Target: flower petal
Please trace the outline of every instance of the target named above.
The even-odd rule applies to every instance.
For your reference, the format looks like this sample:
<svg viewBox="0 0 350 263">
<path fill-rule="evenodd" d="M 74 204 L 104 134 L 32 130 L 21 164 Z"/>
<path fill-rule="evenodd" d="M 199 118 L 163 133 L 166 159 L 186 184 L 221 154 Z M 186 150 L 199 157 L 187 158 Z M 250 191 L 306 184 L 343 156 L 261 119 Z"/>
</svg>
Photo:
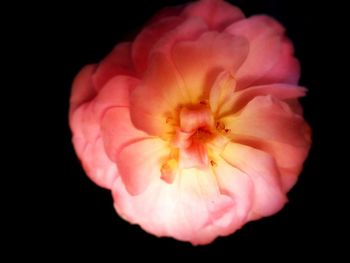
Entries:
<svg viewBox="0 0 350 263">
<path fill-rule="evenodd" d="M 242 89 L 254 84 L 266 84 L 278 82 L 296 84 L 299 76 L 299 68 L 298 64 L 294 58 L 291 58 L 292 54 L 292 47 L 290 43 L 284 36 L 284 28 L 275 20 L 267 16 L 263 16 L 254 16 L 244 20 L 239 21 L 226 28 L 225 31 L 231 34 L 246 37 L 249 41 L 249 55 L 235 76 L 238 81 L 238 89 Z"/>
<path fill-rule="evenodd" d="M 221 154 L 222 158 L 230 164 L 248 175 L 254 183 L 254 188 L 255 192 L 254 203 L 250 216 L 250 220 L 254 220 L 264 216 L 272 215 L 281 209 L 287 200 L 282 188 L 278 171 L 273 157 L 266 153 L 248 146 L 234 143 L 229 143 Z"/>
<path fill-rule="evenodd" d="M 177 69 L 184 81 L 188 96 L 190 97 L 192 103 L 198 103 L 200 99 L 208 98 L 210 89 L 219 73 L 223 70 L 227 70 L 233 75 L 243 62 L 248 54 L 248 44 L 243 37 L 235 37 L 225 33 L 208 32 L 203 34 L 196 41 L 183 41 L 176 44 L 173 49 L 172 56 Z"/>
<path fill-rule="evenodd" d="M 273 156 L 275 160 L 281 175 L 281 180 L 284 192 L 288 192 L 295 183 L 299 175 L 303 165 L 303 163 L 309 151 L 310 145 L 306 146 L 296 146 L 284 143 L 268 140 L 262 140 L 249 136 L 239 136 L 235 135 L 235 142 L 249 146 L 260 150 L 266 152 L 272 156 Z"/>
<path fill-rule="evenodd" d="M 117 161 L 120 150 L 126 145 L 131 143 L 137 141 L 150 138 L 150 136 L 142 131 L 139 130 L 134 127 L 130 119 L 130 113 L 129 108 L 125 107 L 114 107 L 107 110 L 104 115 L 101 121 L 101 130 L 106 152 L 110 159 L 115 162 Z"/>
<path fill-rule="evenodd" d="M 98 137 L 94 142 L 90 142 L 84 143 L 82 138 L 73 135 L 73 144 L 75 145 L 75 149 L 89 178 L 98 185 L 104 188 L 111 189 L 114 181 L 119 175 L 118 170 L 116 164 L 111 161 L 107 156 L 105 152 L 103 142 L 101 137 Z"/>
<path fill-rule="evenodd" d="M 70 114 L 78 107 L 85 102 L 92 100 L 96 95 L 96 91 L 94 89 L 91 77 L 96 68 L 96 65 L 88 65 L 83 68 L 80 71 L 75 78 L 72 87 L 71 95 L 70 100 Z"/>
<path fill-rule="evenodd" d="M 224 160 L 219 156 L 215 158 L 215 163 L 213 166 L 213 170 L 215 174 L 218 184 L 221 193 L 231 197 L 235 204 L 234 206 L 235 210 L 234 214 L 235 218 L 235 225 L 236 229 L 245 223 L 254 202 L 254 186 L 251 179 L 249 175 L 246 174 L 237 168 L 231 165 Z"/>
<path fill-rule="evenodd" d="M 248 103 L 246 107 L 238 114 L 225 117 L 221 119 L 225 125 L 231 132 L 233 140 L 235 135 L 235 134 L 249 136 L 261 139 L 262 140 L 270 140 L 302 147 L 310 145 L 310 139 L 309 128 L 301 116 L 293 113 L 287 104 L 272 97 L 269 95 L 267 96 L 258 96 Z"/>
<path fill-rule="evenodd" d="M 136 195 L 142 193 L 149 185 L 151 181 L 161 178 L 161 169 L 162 163 L 169 155 L 170 151 L 163 140 L 153 138 L 146 139 L 132 142 L 123 146 L 117 157 L 117 161 L 119 172 L 127 190 L 132 195 Z"/>
<path fill-rule="evenodd" d="M 179 105 L 188 103 L 184 89 L 180 79 L 176 73 L 176 71 L 173 65 L 165 55 L 159 53 L 152 57 L 152 62 L 141 85 L 131 93 L 130 104 L 132 120 L 136 127 L 152 135 L 163 136 L 173 127 L 168 122 L 169 119 L 176 119 L 175 110 Z"/>
<path fill-rule="evenodd" d="M 222 71 L 218 76 L 215 81 L 215 82 L 210 91 L 209 100 L 210 107 L 215 116 L 217 116 L 219 112 L 226 111 L 222 109 L 230 108 L 232 107 L 231 103 L 234 93 L 236 85 L 236 82 L 232 75 L 228 72 L 226 71 Z M 226 106 L 227 103 L 230 103 L 230 105 Z"/>
<path fill-rule="evenodd" d="M 93 80 L 94 86 L 97 92 L 104 86 L 109 79 L 117 75 L 123 75 L 134 76 L 136 75 L 131 57 L 131 43 L 125 42 L 117 45 L 109 55 L 101 61 L 96 70 L 93 76 Z"/>
<path fill-rule="evenodd" d="M 226 235 L 233 230 L 232 225 L 236 224 L 232 209 L 234 204 L 231 198 L 225 195 L 220 194 L 214 175 L 210 172 L 197 169 L 184 169 L 179 177 L 178 175 L 172 184 L 168 184 L 160 179 L 152 181 L 147 189 L 139 195 L 134 196 L 129 194 L 126 190 L 121 180 L 117 179 L 113 187 L 113 194 L 116 210 L 126 219 L 134 223 L 138 223 L 143 229 L 159 236 L 171 236 L 184 241 L 188 241 L 194 244 L 206 244 L 210 242 L 219 235 Z"/>
<path fill-rule="evenodd" d="M 132 56 L 134 63 L 136 69 L 139 74 L 141 74 L 145 72 L 148 64 L 149 54 L 151 50 L 161 37 L 170 31 L 178 26 L 183 20 L 179 18 L 175 17 L 169 17 L 171 18 L 166 18 L 145 28 L 141 32 L 136 38 L 132 45 Z"/>
<path fill-rule="evenodd" d="M 119 175 L 115 165 L 106 155 L 100 135 L 100 125 L 98 120 L 92 110 L 92 103 L 85 103 L 72 112 L 71 119 L 71 127 L 73 134 L 73 143 L 77 154 L 87 174 L 91 179 L 93 181 L 100 186 L 106 188 L 111 188 L 114 179 Z"/>
<path fill-rule="evenodd" d="M 253 99 L 258 96 L 266 95 L 270 95 L 278 99 L 286 101 L 289 103 L 292 99 L 296 99 L 305 95 L 306 89 L 301 87 L 287 84 L 272 84 L 268 85 L 254 86 L 235 92 L 230 96 L 227 95 L 220 106 L 220 110 L 217 114 L 218 118 L 230 114 L 235 113 L 241 110 L 249 102 Z"/>
<path fill-rule="evenodd" d="M 244 18 L 244 15 L 240 9 L 227 3 L 223 1 L 213 0 L 201 0 L 203 1 L 198 1 L 190 4 L 185 8 L 182 14 L 185 17 L 199 17 L 205 21 L 211 30 L 216 30 L 220 31 L 229 25 L 236 21 Z"/>
<path fill-rule="evenodd" d="M 196 38 L 207 29 L 204 23 L 197 19 L 188 19 L 176 28 L 165 35 L 152 49 L 149 61 L 151 61 L 145 74 L 143 80 L 143 84 L 134 91 L 131 96 L 131 118 L 136 127 L 145 131 L 153 135 L 164 136 L 169 130 L 169 125 L 166 125 L 169 118 L 177 119 L 172 115 L 179 105 L 189 103 L 189 97 L 182 80 L 170 56 L 174 43 L 184 40 Z M 143 99 L 148 97 L 148 100 Z"/>
</svg>

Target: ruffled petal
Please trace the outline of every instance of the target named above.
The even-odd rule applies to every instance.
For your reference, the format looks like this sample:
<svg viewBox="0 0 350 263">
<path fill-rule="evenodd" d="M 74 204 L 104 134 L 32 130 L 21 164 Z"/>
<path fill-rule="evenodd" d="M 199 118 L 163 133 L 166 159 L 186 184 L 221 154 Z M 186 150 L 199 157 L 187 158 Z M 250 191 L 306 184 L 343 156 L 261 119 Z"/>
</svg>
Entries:
<svg viewBox="0 0 350 263">
<path fill-rule="evenodd" d="M 118 156 L 120 151 L 125 145 L 141 140 L 151 138 L 148 134 L 135 128 L 130 119 L 130 113 L 129 108 L 125 107 L 113 107 L 106 111 L 101 121 L 101 130 L 106 152 L 110 159 L 115 162 L 118 160 Z"/>
<path fill-rule="evenodd" d="M 169 122 L 170 119 L 176 120 L 176 109 L 179 105 L 188 103 L 183 84 L 178 76 L 174 67 L 167 57 L 164 55 L 159 53 L 152 57 L 152 62 L 141 85 L 131 93 L 130 111 L 132 120 L 136 127 L 152 135 L 165 136 L 172 128 Z"/>
<path fill-rule="evenodd" d="M 135 196 L 130 195 L 126 190 L 121 180 L 117 179 L 113 187 L 113 194 L 116 210 L 127 220 L 138 224 L 147 231 L 158 236 L 171 236 L 177 239 L 190 242 L 195 245 L 209 243 L 215 238 L 220 235 L 226 235 L 233 230 L 232 225 L 236 223 L 232 217 L 234 207 L 234 203 L 230 197 L 221 194 L 217 185 L 214 175 L 210 172 L 197 169 L 184 169 L 180 176 L 176 176 L 175 180 L 172 184 L 168 184 L 162 180 L 153 180 L 145 191 L 139 195 Z"/>
<path fill-rule="evenodd" d="M 144 75 L 143 84 L 134 91 L 131 96 L 131 114 L 132 120 L 136 127 L 145 131 L 152 135 L 165 136 L 169 131 L 169 125 L 166 125 L 170 119 L 176 120 L 175 111 L 178 106 L 189 103 L 189 98 L 183 82 L 170 56 L 174 44 L 178 41 L 195 39 L 207 29 L 204 23 L 197 19 L 188 19 L 173 30 L 162 37 L 152 49 L 149 60 L 151 62 L 148 66 L 148 68 Z"/>
<path fill-rule="evenodd" d="M 223 159 L 249 176 L 254 184 L 254 203 L 248 219 L 253 220 L 266 216 L 274 214 L 281 209 L 287 200 L 282 188 L 278 171 L 273 157 L 266 153 L 248 146 L 235 143 L 229 143 L 221 154 Z"/>
<path fill-rule="evenodd" d="M 71 95 L 70 100 L 70 116 L 74 110 L 82 104 L 93 99 L 96 95 L 96 91 L 95 91 L 91 77 L 94 72 L 96 68 L 96 65 L 88 65 L 83 68 L 80 71 L 75 78 L 72 87 Z"/>
<path fill-rule="evenodd" d="M 306 146 L 296 146 L 284 143 L 268 140 L 263 140 L 249 136 L 235 135 L 234 138 L 235 142 L 249 146 L 258 149 L 267 153 L 274 157 L 281 177 L 281 181 L 283 188 L 283 192 L 288 192 L 291 188 L 296 182 L 303 166 L 303 163 L 306 158 L 309 151 L 310 145 Z"/>
<path fill-rule="evenodd" d="M 97 92 L 113 77 L 117 75 L 121 75 L 136 76 L 136 75 L 131 57 L 131 43 L 125 42 L 117 45 L 109 55 L 100 62 L 93 76 L 94 87 Z"/>
<path fill-rule="evenodd" d="M 149 59 L 149 54 L 151 50 L 154 46 L 160 39 L 164 35 L 178 26 L 183 20 L 179 18 L 175 17 L 169 17 L 171 18 L 166 18 L 143 29 L 140 34 L 139 33 L 132 45 L 132 56 L 134 63 L 136 69 L 139 74 L 143 74 L 146 71 Z"/>
<path fill-rule="evenodd" d="M 217 156 L 213 164 L 213 170 L 218 183 L 219 188 L 221 193 L 225 195 L 229 196 L 233 199 L 234 203 L 234 211 L 232 214 L 232 224 L 231 229 L 232 232 L 241 227 L 246 221 L 254 202 L 254 187 L 253 182 L 250 177 L 242 171 L 235 167 L 231 165 L 219 156 Z"/>
<path fill-rule="evenodd" d="M 81 137 L 73 136 L 73 143 L 78 156 L 82 163 L 83 167 L 90 179 L 98 185 L 107 189 L 111 189 L 113 183 L 115 179 L 119 176 L 118 171 L 116 164 L 109 159 L 105 152 L 103 142 L 101 137 L 98 137 L 95 141 L 91 142 L 85 142 Z"/>
<path fill-rule="evenodd" d="M 217 0 L 201 0 L 203 1 L 198 1 L 194 3 L 189 4 L 184 10 L 182 14 L 185 18 L 192 17 L 198 17 L 204 20 L 208 24 L 209 29 L 221 31 L 226 27 L 234 22 L 244 18 L 244 15 L 240 9 L 223 1 Z"/>
<path fill-rule="evenodd" d="M 73 134 L 73 144 L 76 152 L 88 176 L 98 185 L 105 188 L 110 188 L 114 180 L 118 175 L 118 173 L 115 165 L 106 155 L 100 135 L 100 123 L 93 112 L 91 103 L 85 103 L 75 110 L 73 111 L 71 119 L 71 127 Z"/>
<path fill-rule="evenodd" d="M 225 33 L 208 32 L 203 34 L 196 41 L 183 41 L 176 44 L 173 49 L 172 56 L 177 69 L 183 80 L 187 93 L 190 98 L 192 103 L 197 103 L 204 98 L 208 98 L 210 89 L 214 83 L 216 78 L 221 71 L 226 70 L 233 75 L 244 61 L 248 53 L 248 44 L 244 38 L 239 37 L 235 37 Z"/>
<path fill-rule="evenodd" d="M 149 138 L 143 140 L 135 141 L 124 145 L 117 156 L 117 161 L 119 172 L 127 190 L 132 195 L 137 195 L 143 192 L 149 185 L 151 181 L 161 178 L 161 166 L 164 161 L 169 155 L 170 151 L 163 140 L 155 138 Z"/>
<path fill-rule="evenodd" d="M 249 40 L 249 55 L 235 76 L 238 82 L 238 89 L 242 89 L 254 84 L 267 84 L 279 82 L 292 84 L 296 84 L 299 76 L 299 68 L 298 64 L 294 58 L 290 58 L 293 56 L 291 43 L 284 37 L 284 28 L 275 20 L 267 16 L 254 16 L 244 20 L 239 21 L 226 28 L 225 31 L 233 35 L 243 36 Z"/>
<path fill-rule="evenodd" d="M 301 116 L 293 113 L 287 104 L 268 95 L 269 96 L 258 96 L 248 103 L 246 107 L 238 114 L 225 117 L 221 119 L 224 124 L 230 131 L 232 138 L 234 139 L 235 134 L 249 136 L 261 139 L 262 140 L 270 140 L 302 147 L 307 147 L 310 143 L 310 132 L 309 128 Z"/>
<path fill-rule="evenodd" d="M 287 84 L 271 84 L 269 85 L 254 86 L 232 93 L 230 97 L 227 95 L 220 106 L 220 109 L 217 113 L 217 117 L 219 118 L 226 115 L 238 112 L 243 108 L 253 99 L 258 96 L 269 95 L 273 96 L 277 99 L 282 100 L 288 103 L 295 99 L 305 96 L 306 89 L 301 87 Z"/>
</svg>

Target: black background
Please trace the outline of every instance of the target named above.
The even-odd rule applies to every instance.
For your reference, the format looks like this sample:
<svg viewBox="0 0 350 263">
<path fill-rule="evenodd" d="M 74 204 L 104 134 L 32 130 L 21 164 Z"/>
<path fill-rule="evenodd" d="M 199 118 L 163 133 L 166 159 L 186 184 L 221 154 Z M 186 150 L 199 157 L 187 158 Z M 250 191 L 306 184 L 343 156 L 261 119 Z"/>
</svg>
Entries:
<svg viewBox="0 0 350 263">
<path fill-rule="evenodd" d="M 246 260 L 253 258 L 264 260 L 275 258 L 283 260 L 295 256 L 307 255 L 316 256 L 328 254 L 337 255 L 331 248 L 336 242 L 331 216 L 336 209 L 330 198 L 330 170 L 326 163 L 327 133 L 324 122 L 328 115 L 325 105 L 329 105 L 327 74 L 324 65 L 331 55 L 327 51 L 328 42 L 324 35 L 331 29 L 329 24 L 330 16 L 325 17 L 325 11 L 329 8 L 321 3 L 307 5 L 301 1 L 271 0 L 231 0 L 230 2 L 240 7 L 247 16 L 263 13 L 271 15 L 282 23 L 287 29 L 287 34 L 292 40 L 302 67 L 301 85 L 309 89 L 308 96 L 301 100 L 305 110 L 305 117 L 313 129 L 313 146 L 297 185 L 292 190 L 288 195 L 290 201 L 281 212 L 271 217 L 248 224 L 233 235 L 218 239 L 210 245 L 197 247 L 168 238 L 157 238 L 146 233 L 137 226 L 125 222 L 114 211 L 110 192 L 98 187 L 87 178 L 76 156 L 71 143 L 71 135 L 68 125 L 68 103 L 72 79 L 84 65 L 100 61 L 113 47 L 119 41 L 132 37 L 155 12 L 163 7 L 188 2 L 177 0 L 149 1 L 127 0 L 129 1 L 116 1 L 112 4 L 98 2 L 76 6 L 69 4 L 55 3 L 35 5 L 31 4 L 30 9 L 37 12 L 28 12 L 22 21 L 20 35 L 26 41 L 26 49 L 31 57 L 27 66 L 33 70 L 31 77 L 35 83 L 37 97 L 32 106 L 37 110 L 35 120 L 28 121 L 28 127 L 37 125 L 43 128 L 34 132 L 43 146 L 35 155 L 36 172 L 30 178 L 30 182 L 36 186 L 29 191 L 34 198 L 22 212 L 21 223 L 26 231 L 24 235 L 23 243 L 34 247 L 30 252 L 40 254 L 44 251 L 52 256 L 65 256 L 74 253 L 82 257 L 96 254 L 100 256 L 113 255 L 113 261 L 127 261 L 122 256 L 127 255 L 130 260 L 140 257 L 166 260 L 179 257 L 185 258 L 192 257 L 212 259 L 227 258 L 234 263 L 239 256 Z M 34 149 L 39 146 L 35 142 Z"/>
</svg>

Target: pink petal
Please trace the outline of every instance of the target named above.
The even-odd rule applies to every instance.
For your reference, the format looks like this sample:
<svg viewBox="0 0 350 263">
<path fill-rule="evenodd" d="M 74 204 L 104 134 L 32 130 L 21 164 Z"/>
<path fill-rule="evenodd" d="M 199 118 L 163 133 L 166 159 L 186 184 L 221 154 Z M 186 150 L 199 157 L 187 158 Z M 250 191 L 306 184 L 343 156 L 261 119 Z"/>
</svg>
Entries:
<svg viewBox="0 0 350 263">
<path fill-rule="evenodd" d="M 78 107 L 85 102 L 92 100 L 96 95 L 91 78 L 92 75 L 96 68 L 96 65 L 88 65 L 81 69 L 80 71 L 76 77 L 75 78 L 72 87 L 71 95 L 70 100 L 70 114 Z"/>
<path fill-rule="evenodd" d="M 137 195 L 146 190 L 152 180 L 156 180 L 161 178 L 161 170 L 162 162 L 169 156 L 170 150 L 166 146 L 164 141 L 154 138 L 147 139 L 136 141 L 125 145 L 121 150 L 117 158 L 118 169 L 126 188 L 131 195 Z"/>
<path fill-rule="evenodd" d="M 291 188 L 296 182 L 302 168 L 304 160 L 307 156 L 310 146 L 295 146 L 288 144 L 278 142 L 269 140 L 261 140 L 253 137 L 247 136 L 239 136 L 235 135 L 234 138 L 235 142 L 249 146 L 263 151 L 268 153 L 273 156 L 275 160 L 281 175 L 281 180 L 284 192 L 288 192 Z"/>
<path fill-rule="evenodd" d="M 215 81 L 215 82 L 210 91 L 209 100 L 210 107 L 212 112 L 217 116 L 219 112 L 226 111 L 225 109 L 227 108 L 231 109 L 233 105 L 226 106 L 225 104 L 232 101 L 232 97 L 233 97 L 236 85 L 236 82 L 232 75 L 228 72 L 226 71 L 222 71 L 218 76 Z"/>
<path fill-rule="evenodd" d="M 73 136 L 73 143 L 78 156 L 82 163 L 83 167 L 90 179 L 98 185 L 107 189 L 111 189 L 114 180 L 119 176 L 116 164 L 111 161 L 106 155 L 102 139 L 103 138 L 99 137 L 93 142 L 89 142 L 82 144 L 81 140 L 83 139 L 78 137 Z"/>
<path fill-rule="evenodd" d="M 225 31 L 231 34 L 246 37 L 249 41 L 250 45 L 249 54 L 247 58 L 235 76 L 238 81 L 238 89 L 242 89 L 254 84 L 266 84 L 279 82 L 295 84 L 299 76 L 299 66 L 295 59 L 291 58 L 292 54 L 292 47 L 290 42 L 286 40 L 284 33 L 284 29 L 278 22 L 267 16 L 254 16 L 247 19 L 239 21 L 226 28 Z"/>
<path fill-rule="evenodd" d="M 272 215 L 281 209 L 287 200 L 282 188 L 278 171 L 273 157 L 266 153 L 248 146 L 234 143 L 229 143 L 221 154 L 223 159 L 249 176 L 253 182 L 255 195 L 254 198 L 254 204 L 249 219 L 254 220 L 264 216 Z"/>
<path fill-rule="evenodd" d="M 73 141 L 74 147 L 79 158 L 88 175 L 91 179 L 93 181 L 101 187 L 110 188 L 114 180 L 118 175 L 116 167 L 114 163 L 110 161 L 105 152 L 100 135 L 100 125 L 98 120 L 92 110 L 92 103 L 85 103 L 72 112 L 71 119 L 71 127 L 73 134 Z"/>
<path fill-rule="evenodd" d="M 208 97 L 210 88 L 214 83 L 216 76 L 223 70 L 227 70 L 233 75 L 243 62 L 247 55 L 248 51 L 248 46 L 246 41 L 240 37 L 234 37 L 225 33 L 208 32 L 201 35 L 201 37 L 194 41 L 183 41 L 178 43 L 174 46 L 172 54 L 173 60 L 184 82 L 187 93 L 193 103 L 198 103 L 200 99 Z"/>
<path fill-rule="evenodd" d="M 209 29 L 221 31 L 226 27 L 236 21 L 244 18 L 244 15 L 240 9 L 223 1 L 215 0 L 201 0 L 203 1 L 198 1 L 190 4 L 185 8 L 182 14 L 185 18 L 192 17 L 198 17 L 204 20 L 208 24 Z"/>
<path fill-rule="evenodd" d="M 174 110 L 179 104 L 188 102 L 181 81 L 177 75 L 174 67 L 168 59 L 162 54 L 153 55 L 152 62 L 145 77 L 142 85 L 133 91 L 131 95 L 130 111 L 132 120 L 136 127 L 143 130 L 152 135 L 162 136 L 168 132 L 171 127 L 168 123 L 168 118 L 175 118 Z"/>
<path fill-rule="evenodd" d="M 97 96 L 93 103 L 94 110 L 98 115 L 99 119 L 104 111 L 112 107 L 128 107 L 130 103 L 129 100 L 130 94 L 139 84 L 141 82 L 137 79 L 132 77 L 119 75 L 111 78 L 100 91 Z"/>
<path fill-rule="evenodd" d="M 93 81 L 96 91 L 99 91 L 106 83 L 108 81 L 113 77 L 117 75 L 123 75 L 134 76 L 136 75 L 131 57 L 131 43 L 125 42 L 117 45 L 109 55 L 100 62 L 98 66 L 96 71 L 93 76 Z"/>
<path fill-rule="evenodd" d="M 107 110 L 104 115 L 101 121 L 101 130 L 106 152 L 110 159 L 115 162 L 118 160 L 118 156 L 120 151 L 124 146 L 137 141 L 150 138 L 150 136 L 142 131 L 136 129 L 130 119 L 130 115 L 129 108 L 125 107 L 114 107 Z"/>
<path fill-rule="evenodd" d="M 293 113 L 287 104 L 268 95 L 269 96 L 259 96 L 250 101 L 244 109 L 237 115 L 232 115 L 222 118 L 222 121 L 231 131 L 233 138 L 235 134 L 249 136 L 261 139 L 262 140 L 270 140 L 302 147 L 307 147 L 310 143 L 309 128 L 301 116 Z"/>
<path fill-rule="evenodd" d="M 270 83 L 283 83 L 296 84 L 299 82 L 300 72 L 300 65 L 298 60 L 294 56 L 294 49 L 292 43 L 286 38 L 282 38 L 282 44 L 280 54 L 278 59 L 270 70 L 268 70 L 262 78 L 258 80 L 253 84 L 258 85 Z"/>
<path fill-rule="evenodd" d="M 232 232 L 241 226 L 246 222 L 248 216 L 254 202 L 254 186 L 250 177 L 250 176 L 233 166 L 228 163 L 220 157 L 216 157 L 214 163 L 213 168 L 218 184 L 221 193 L 225 195 L 229 196 L 233 199 L 234 203 L 234 207 L 235 211 L 231 215 L 235 217 L 232 220 L 233 225 Z"/>
<path fill-rule="evenodd" d="M 234 204 L 231 198 L 220 193 L 214 177 L 211 172 L 194 169 L 185 169 L 180 176 L 177 176 L 172 184 L 168 184 L 161 180 L 153 180 L 147 189 L 139 195 L 133 196 L 127 192 L 121 180 L 117 179 L 113 188 L 113 195 L 116 209 L 123 217 L 132 222 L 138 224 L 147 231 L 159 236 L 171 236 L 181 240 L 192 242 L 192 244 L 206 244 L 211 242 L 215 238 L 220 235 L 226 235 L 233 230 L 232 225 L 236 223 L 231 216 L 235 214 L 232 209 Z"/>
<path fill-rule="evenodd" d="M 179 25 L 183 20 L 179 18 L 173 17 L 169 17 L 171 18 L 166 18 L 145 28 L 136 38 L 132 45 L 132 56 L 136 70 L 140 74 L 144 73 L 147 68 L 149 56 L 149 54 L 154 45 L 158 42 L 161 37 Z"/>
<path fill-rule="evenodd" d="M 301 97 L 305 96 L 306 89 L 301 87 L 287 84 L 271 84 L 269 85 L 253 86 L 246 89 L 235 92 L 231 96 L 227 96 L 220 107 L 220 112 L 218 112 L 218 116 L 222 116 L 233 113 L 237 112 L 247 105 L 247 103 L 257 96 L 270 95 L 278 99 L 288 101 Z"/>
</svg>

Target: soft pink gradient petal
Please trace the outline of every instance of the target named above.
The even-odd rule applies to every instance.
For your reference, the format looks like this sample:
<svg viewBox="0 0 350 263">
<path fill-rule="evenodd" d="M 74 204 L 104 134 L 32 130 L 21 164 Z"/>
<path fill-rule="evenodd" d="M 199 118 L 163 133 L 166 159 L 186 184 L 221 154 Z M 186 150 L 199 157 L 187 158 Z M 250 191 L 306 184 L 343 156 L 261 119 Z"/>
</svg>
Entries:
<svg viewBox="0 0 350 263">
<path fill-rule="evenodd" d="M 216 116 L 220 116 L 220 112 L 226 112 L 231 110 L 233 106 L 232 102 L 236 86 L 236 81 L 231 73 L 226 71 L 222 71 L 217 77 L 210 91 L 209 98 L 209 103 L 211 110 Z"/>
<path fill-rule="evenodd" d="M 168 18 L 165 18 L 149 26 L 142 30 L 142 31 L 136 38 L 132 45 L 132 56 L 134 63 L 136 69 L 138 73 L 142 74 L 146 71 L 148 63 L 150 51 L 159 40 L 163 36 L 167 34 L 170 31 L 177 27 L 183 20 L 177 17 L 172 17 Z"/>
<path fill-rule="evenodd" d="M 258 96 L 270 95 L 277 99 L 282 100 L 288 103 L 292 100 L 305 96 L 306 89 L 298 86 L 286 84 L 269 84 L 271 85 L 252 86 L 243 90 L 235 92 L 231 91 L 231 96 L 227 95 L 225 100 L 220 104 L 220 110 L 216 112 L 218 117 L 227 115 L 238 112 L 245 106 L 253 99 Z M 224 86 L 220 89 L 222 89 L 226 86 Z M 211 92 L 215 92 L 215 89 Z"/>
<path fill-rule="evenodd" d="M 234 134 L 250 136 L 264 140 L 271 140 L 296 146 L 308 146 L 310 142 L 309 133 L 309 128 L 301 116 L 293 113 L 287 104 L 274 98 L 270 95 L 265 96 L 258 96 L 248 103 L 246 107 L 238 114 L 222 118 L 223 123 L 230 129 L 234 138 Z"/>
<path fill-rule="evenodd" d="M 234 74 L 244 61 L 248 53 L 248 44 L 244 38 L 238 37 L 234 37 L 225 33 L 208 32 L 201 35 L 201 37 L 194 41 L 183 41 L 175 45 L 172 52 L 172 57 L 178 71 L 184 82 L 188 96 L 189 96 L 192 103 L 197 103 L 203 98 L 208 97 L 210 88 L 214 83 L 216 77 L 224 68 L 232 74 Z"/>
<path fill-rule="evenodd" d="M 74 96 L 78 96 L 81 91 L 81 98 L 85 98 L 84 103 L 80 105 L 81 102 L 72 96 L 73 103 L 80 106 L 71 112 L 70 122 L 73 133 L 73 142 L 76 151 L 89 177 L 97 184 L 106 188 L 110 188 L 114 180 L 118 176 L 117 167 L 107 156 L 105 152 L 104 143 L 101 137 L 101 126 L 100 122 L 105 111 L 112 107 L 124 107 L 129 105 L 129 92 L 134 86 L 138 84 L 138 80 L 130 77 L 122 76 L 118 76 L 111 79 L 96 96 L 93 90 L 87 97 L 84 89 L 80 88 L 82 84 L 88 83 L 92 88 L 91 75 L 83 72 L 83 75 L 78 75 L 75 90 L 73 87 Z M 95 96 L 90 102 L 85 100 L 91 98 L 91 94 Z M 81 76 L 86 77 L 81 80 Z M 92 67 L 89 71 L 91 73 Z"/>
<path fill-rule="evenodd" d="M 125 107 L 114 107 L 106 111 L 101 121 L 101 125 L 102 135 L 105 146 L 105 150 L 110 159 L 115 162 L 118 160 L 118 155 L 120 151 L 125 145 L 141 140 L 151 138 L 148 134 L 142 131 L 135 128 L 132 123 L 130 119 L 130 113 L 129 108 Z"/>
<path fill-rule="evenodd" d="M 197 19 L 189 19 L 180 25 L 175 29 L 169 32 L 160 40 L 152 50 L 149 66 L 143 77 L 143 84 L 131 94 L 131 117 L 136 127 L 154 135 L 162 136 L 170 130 L 167 124 L 167 119 L 176 117 L 171 115 L 178 104 L 184 104 L 189 103 L 189 98 L 183 82 L 170 56 L 170 52 L 176 42 L 195 38 L 202 34 L 207 29 L 204 23 Z M 147 102 L 143 99 L 147 97 Z"/>
<path fill-rule="evenodd" d="M 129 194 L 126 190 L 120 179 L 117 179 L 113 187 L 113 194 L 117 211 L 127 220 L 133 222 L 140 224 L 143 229 L 159 236 L 171 236 L 184 241 L 188 241 L 194 244 L 206 244 L 210 242 L 219 235 L 228 235 L 232 230 L 237 228 L 237 221 L 232 220 L 235 202 L 228 196 L 220 193 L 215 177 L 210 171 L 203 171 L 196 169 L 184 169 L 179 177 L 177 175 L 173 184 L 168 184 L 161 180 L 153 180 L 150 185 L 142 194 L 135 196 Z"/>
<path fill-rule="evenodd" d="M 293 56 L 293 50 L 291 45 L 284 35 L 284 28 L 275 20 L 267 16 L 254 16 L 244 20 L 239 21 L 226 28 L 225 31 L 231 34 L 246 37 L 249 41 L 249 54 L 246 60 L 235 76 L 238 81 L 238 89 L 242 89 L 254 84 L 268 84 L 278 82 L 293 84 L 297 83 L 299 76 L 299 65 L 297 61 Z"/>
<path fill-rule="evenodd" d="M 92 80 L 93 78 L 94 87 L 97 92 L 105 85 L 107 81 L 113 77 L 119 75 L 123 75 L 134 76 L 136 75 L 131 57 L 131 43 L 125 42 L 117 45 L 110 54 L 105 57 L 99 64 L 94 74 Z"/>
<path fill-rule="evenodd" d="M 249 220 L 254 220 L 262 217 L 271 215 L 279 211 L 287 201 L 286 197 L 283 191 L 279 173 L 275 161 L 272 156 L 264 152 L 251 147 L 235 143 L 229 143 L 221 154 L 222 158 L 230 164 L 248 175 L 254 183 L 254 202 L 251 212 L 250 210 Z"/>
<path fill-rule="evenodd" d="M 234 212 L 231 219 L 232 228 L 230 228 L 231 233 L 241 227 L 246 221 L 248 217 L 250 209 L 251 209 L 254 201 L 254 187 L 253 182 L 250 177 L 242 171 L 235 167 L 231 165 L 219 156 L 215 160 L 215 165 L 213 166 L 213 170 L 221 193 L 225 195 L 229 196 L 233 199 L 234 203 Z"/>
<path fill-rule="evenodd" d="M 309 151 L 310 146 L 296 146 L 284 143 L 282 143 L 270 140 L 263 140 L 253 137 L 249 136 L 235 135 L 234 138 L 235 142 L 253 147 L 254 148 L 261 150 L 273 156 L 275 160 L 281 175 L 281 180 L 284 192 L 288 192 L 291 188 L 296 182 L 303 166 L 303 163 Z"/>
<path fill-rule="evenodd" d="M 161 166 L 164 161 L 169 155 L 170 151 L 163 140 L 156 138 L 149 138 L 147 139 L 131 142 L 125 145 L 120 151 L 117 158 L 117 162 L 120 174 L 122 178 L 126 188 L 130 194 L 137 195 L 143 192 L 149 185 L 152 180 L 160 179 L 161 175 Z"/>
<path fill-rule="evenodd" d="M 153 56 L 151 63 L 141 86 L 134 90 L 134 91 L 131 95 L 130 110 L 132 121 L 136 127 L 152 135 L 162 136 L 168 132 L 171 127 L 167 120 L 170 118 L 175 118 L 175 113 L 173 110 L 180 103 L 188 103 L 188 100 L 184 91 L 183 85 L 173 65 L 165 55 L 159 53 Z"/>
<path fill-rule="evenodd" d="M 96 68 L 96 65 L 88 65 L 84 67 L 83 67 L 77 75 L 74 80 L 72 87 L 71 95 L 70 100 L 70 115 L 72 114 L 74 110 L 82 104 L 93 99 L 96 95 L 96 91 L 95 91 L 91 77 L 94 72 Z M 72 122 L 69 124 L 72 125 Z"/>
<path fill-rule="evenodd" d="M 244 18 L 244 15 L 240 9 L 225 2 L 220 0 L 204 0 L 202 1 L 198 1 L 190 4 L 186 7 L 182 13 L 182 16 L 187 17 L 185 18 L 192 17 L 198 17 L 204 20 L 207 24 L 210 30 L 216 30 L 220 31 L 229 25 L 235 22 Z"/>
</svg>

